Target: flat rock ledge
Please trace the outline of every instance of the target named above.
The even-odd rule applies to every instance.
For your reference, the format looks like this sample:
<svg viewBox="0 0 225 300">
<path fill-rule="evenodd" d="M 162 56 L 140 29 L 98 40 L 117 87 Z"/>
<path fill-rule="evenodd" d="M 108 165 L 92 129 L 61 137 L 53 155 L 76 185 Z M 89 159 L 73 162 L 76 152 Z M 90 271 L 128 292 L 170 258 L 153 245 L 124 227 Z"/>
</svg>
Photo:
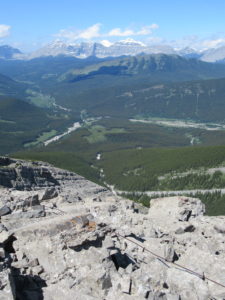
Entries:
<svg viewBox="0 0 225 300">
<path fill-rule="evenodd" d="M 225 299 L 225 217 L 212 217 L 204 216 L 205 208 L 199 199 L 180 197 L 161 198 L 152 200 L 150 209 L 144 208 L 138 204 L 114 195 L 106 189 L 93 183 L 74 173 L 59 169 L 42 162 L 30 162 L 0 157 L 0 300 L 7 300 L 95 300 L 135 299 L 192 300 Z M 208 278 L 212 279 L 222 285 L 211 282 Z M 188 270 L 182 268 L 175 264 L 185 266 Z"/>
</svg>

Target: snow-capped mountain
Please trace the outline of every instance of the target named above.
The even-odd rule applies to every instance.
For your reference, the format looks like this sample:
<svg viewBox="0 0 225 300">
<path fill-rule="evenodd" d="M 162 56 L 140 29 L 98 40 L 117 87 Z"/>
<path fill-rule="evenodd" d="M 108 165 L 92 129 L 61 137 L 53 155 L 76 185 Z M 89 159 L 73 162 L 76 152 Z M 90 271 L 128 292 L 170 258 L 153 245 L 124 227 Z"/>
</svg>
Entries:
<svg viewBox="0 0 225 300">
<path fill-rule="evenodd" d="M 125 39 L 127 40 L 122 40 L 114 43 L 109 46 L 110 47 L 106 47 L 103 45 L 99 46 L 99 44 L 96 45 L 94 55 L 98 57 L 103 58 L 108 56 L 115 57 L 125 55 L 135 55 L 142 52 L 145 52 L 146 48 L 146 45 L 140 42 L 136 41 L 132 39 Z"/>
<path fill-rule="evenodd" d="M 189 47 L 187 47 L 177 50 L 177 54 L 184 57 L 189 58 L 194 58 L 198 59 L 202 56 L 202 52 L 199 51 Z"/>
<path fill-rule="evenodd" d="M 144 43 L 129 38 L 127 39 L 112 43 L 106 40 L 97 43 L 89 42 L 85 42 L 77 44 L 68 44 L 58 40 L 51 43 L 36 51 L 32 53 L 27 57 L 30 59 L 45 56 L 56 56 L 60 55 L 73 56 L 79 58 L 86 58 L 90 56 L 95 56 L 100 58 L 111 57 L 116 57 L 126 55 L 136 55 L 142 53 L 150 54 L 155 53 L 176 54 L 172 47 L 164 45 L 152 46 L 145 45 Z"/>
<path fill-rule="evenodd" d="M 86 42 L 78 44 L 68 44 L 57 40 L 41 48 L 36 51 L 32 52 L 28 57 L 30 59 L 45 56 L 53 56 L 64 55 L 77 57 L 81 58 L 85 58 L 89 56 L 93 55 L 93 48 L 94 44 L 92 43 L 86 43 Z"/>
<path fill-rule="evenodd" d="M 70 56 L 83 59 L 92 56 L 100 58 L 126 56 L 132 56 L 140 54 L 156 54 L 160 53 L 169 55 L 176 54 L 188 58 L 194 58 L 209 62 L 218 62 L 225 61 L 225 46 L 217 48 L 213 48 L 202 51 L 197 50 L 187 47 L 180 49 L 175 49 L 168 45 L 158 44 L 160 45 L 148 45 L 130 38 L 118 41 L 113 43 L 107 40 L 95 42 L 68 43 L 58 40 L 57 40 L 29 54 L 22 54 L 20 50 L 14 48 L 6 45 L 0 47 L 0 58 L 7 59 L 30 59 L 51 56 L 55 57 L 61 55 Z"/>
<path fill-rule="evenodd" d="M 104 49 L 101 49 L 101 51 L 97 51 L 95 52 L 95 56 L 100 57 L 105 57 L 110 56 L 115 57 L 125 55 L 136 55 L 142 53 L 148 54 L 157 53 L 173 54 L 176 52 L 171 48 L 172 47 L 159 45 L 160 46 L 149 46 L 143 43 L 129 38 L 129 39 L 119 41 L 112 44 L 111 46 Z"/>
</svg>

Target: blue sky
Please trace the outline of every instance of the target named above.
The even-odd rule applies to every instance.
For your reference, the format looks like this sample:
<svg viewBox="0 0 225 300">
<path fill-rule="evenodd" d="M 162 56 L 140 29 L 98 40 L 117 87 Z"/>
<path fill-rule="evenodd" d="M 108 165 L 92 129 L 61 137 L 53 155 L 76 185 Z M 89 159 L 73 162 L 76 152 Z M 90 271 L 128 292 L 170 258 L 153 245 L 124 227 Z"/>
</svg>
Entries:
<svg viewBox="0 0 225 300">
<path fill-rule="evenodd" d="M 157 0 L 153 1 L 149 0 L 113 0 L 109 1 L 105 0 L 32 0 L 6 0 L 1 2 L 0 19 L 0 44 L 10 44 L 26 50 L 35 49 L 55 39 L 61 39 L 70 42 L 78 42 L 82 40 L 108 40 L 113 41 L 121 39 L 132 38 L 148 43 L 162 43 L 180 47 L 189 45 L 195 47 L 203 48 L 220 46 L 225 43 L 225 0 Z"/>
</svg>

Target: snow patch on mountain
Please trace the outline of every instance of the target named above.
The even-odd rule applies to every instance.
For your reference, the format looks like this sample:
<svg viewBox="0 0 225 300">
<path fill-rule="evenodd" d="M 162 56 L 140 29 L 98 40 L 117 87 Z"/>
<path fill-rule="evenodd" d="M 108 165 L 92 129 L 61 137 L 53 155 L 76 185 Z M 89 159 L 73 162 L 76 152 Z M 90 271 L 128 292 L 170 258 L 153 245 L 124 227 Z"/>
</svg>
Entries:
<svg viewBox="0 0 225 300">
<path fill-rule="evenodd" d="M 105 47 L 110 47 L 110 46 L 114 44 L 107 40 L 102 40 L 100 43 Z"/>
</svg>

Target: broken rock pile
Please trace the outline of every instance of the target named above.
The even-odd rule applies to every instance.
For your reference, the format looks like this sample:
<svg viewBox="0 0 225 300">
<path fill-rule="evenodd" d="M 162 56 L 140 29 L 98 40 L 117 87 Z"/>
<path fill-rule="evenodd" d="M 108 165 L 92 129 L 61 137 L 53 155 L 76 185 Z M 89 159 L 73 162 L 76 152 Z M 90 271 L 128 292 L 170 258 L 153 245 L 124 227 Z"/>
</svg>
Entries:
<svg viewBox="0 0 225 300">
<path fill-rule="evenodd" d="M 204 217 L 204 206 L 199 199 L 183 197 L 160 198 L 151 201 L 151 209 L 144 208 L 135 203 L 114 195 L 109 191 L 73 173 L 39 162 L 28 162 L 4 158 L 0 158 L 0 218 L 0 299 L 54 300 L 87 299 L 87 300 L 142 299 L 184 300 L 225 299 L 225 217 Z M 210 282 L 209 277 L 222 285 Z M 188 270 L 180 267 L 174 264 L 185 266 Z"/>
</svg>

